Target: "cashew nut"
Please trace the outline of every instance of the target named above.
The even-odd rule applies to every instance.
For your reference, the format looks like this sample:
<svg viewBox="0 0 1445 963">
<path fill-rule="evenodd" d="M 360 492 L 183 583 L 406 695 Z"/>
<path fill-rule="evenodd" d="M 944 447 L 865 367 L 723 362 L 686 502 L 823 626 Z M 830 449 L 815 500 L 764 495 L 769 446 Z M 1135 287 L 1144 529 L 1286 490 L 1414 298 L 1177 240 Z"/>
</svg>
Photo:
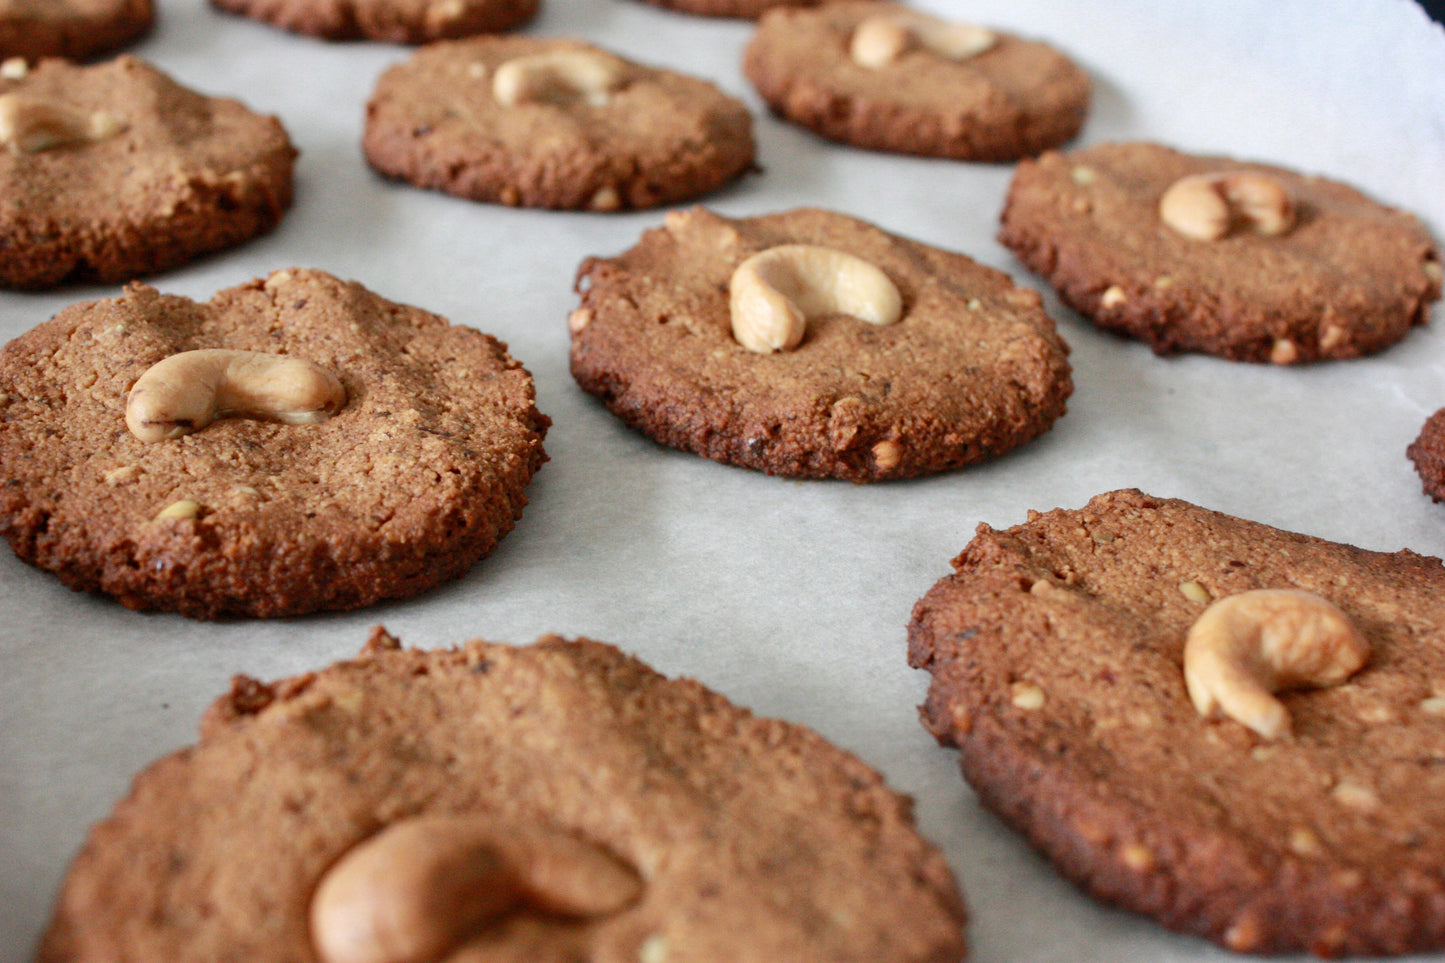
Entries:
<svg viewBox="0 0 1445 963">
<path fill-rule="evenodd" d="M 1267 174 L 1253 171 L 1237 171 L 1226 173 L 1209 173 L 1188 175 L 1177 180 L 1161 195 L 1159 213 L 1162 221 L 1176 232 L 1197 240 L 1216 240 L 1228 234 L 1238 222 L 1265 236 L 1278 236 L 1288 231 L 1294 224 L 1294 204 L 1291 195 L 1277 179 Z"/>
<path fill-rule="evenodd" d="M 1339 685 L 1362 667 L 1369 658 L 1370 644 L 1342 611 L 1326 600 L 1309 592 L 1290 589 L 1268 589 L 1243 592 L 1220 599 L 1205 609 L 1188 631 L 1184 652 L 1184 675 L 1191 700 L 1201 716 L 1221 712 L 1271 740 L 1291 730 L 1288 709 L 1270 693 L 1286 688 Z"/>
<path fill-rule="evenodd" d="M 129 390 L 126 407 L 126 424 L 134 436 L 149 443 L 174 438 L 203 428 L 219 417 L 236 416 L 272 420 L 292 424 L 314 424 L 325 420 L 346 404 L 346 391 L 334 375 L 314 363 L 302 359 L 259 352 L 222 349 L 200 349 L 175 354 L 151 366 Z"/>
<path fill-rule="evenodd" d="M 124 129 L 124 122 L 104 111 L 84 112 L 59 103 L 11 92 L 0 96 L 0 143 L 17 152 L 34 153 L 59 147 L 96 142 L 113 136 Z"/>
<path fill-rule="evenodd" d="M 570 49 L 543 52 L 519 57 L 504 62 L 495 71 L 492 88 L 494 99 L 503 106 L 510 107 L 525 103 L 541 103 L 567 104 L 580 100 L 593 107 L 605 106 L 625 79 L 625 61 L 599 50 Z"/>
<path fill-rule="evenodd" d="M 526 907 L 553 916 L 588 918 L 612 914 L 629 906 L 639 898 L 642 884 L 637 874 L 603 849 L 557 830 L 510 825 L 489 816 L 418 816 L 387 828 L 348 852 L 323 876 L 313 896 L 310 913 L 313 942 L 323 963 L 438 963 L 490 922 Z"/>
<path fill-rule="evenodd" d="M 736 340 L 746 349 L 763 354 L 796 346 L 804 335 L 807 319 L 832 314 L 846 314 L 875 325 L 889 325 L 898 321 L 902 313 L 902 297 L 893 282 L 876 265 L 843 251 L 816 245 L 790 244 L 769 248 L 744 260 L 733 272 L 730 282 L 731 327 Z"/>
<path fill-rule="evenodd" d="M 896 14 L 884 13 L 869 17 L 860 22 L 853 32 L 850 44 L 850 57 L 861 66 L 873 69 L 885 68 L 910 50 L 920 48 L 951 60 L 963 60 L 987 50 L 997 42 L 996 34 L 984 27 L 966 23 L 952 23 L 921 13 Z"/>
</svg>

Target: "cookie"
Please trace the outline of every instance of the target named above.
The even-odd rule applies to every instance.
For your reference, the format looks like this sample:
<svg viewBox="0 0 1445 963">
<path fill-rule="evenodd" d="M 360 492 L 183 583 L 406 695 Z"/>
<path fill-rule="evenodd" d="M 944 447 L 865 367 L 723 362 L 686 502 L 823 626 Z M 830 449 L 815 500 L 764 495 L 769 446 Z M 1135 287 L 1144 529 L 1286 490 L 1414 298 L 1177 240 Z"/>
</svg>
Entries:
<svg viewBox="0 0 1445 963">
<path fill-rule="evenodd" d="M 1002 216 L 1000 241 L 1056 288 L 1062 300 L 1102 328 L 1144 341 L 1157 353 L 1200 352 L 1234 360 L 1286 364 L 1359 357 L 1387 347 L 1427 320 L 1429 304 L 1441 295 L 1439 250 L 1420 222 L 1410 214 L 1377 203 L 1347 185 L 1269 165 L 1184 153 L 1152 143 L 1116 143 L 1045 155 L 1018 165 Z"/>
<path fill-rule="evenodd" d="M 241 676 L 204 716 L 199 742 L 142 771 L 110 817 L 93 829 L 70 870 L 38 957 L 42 963 L 107 959 L 411 960 L 809 960 L 824 963 L 955 963 L 965 953 L 963 900 L 940 853 L 916 833 L 910 800 L 893 792 L 873 768 L 803 727 L 755 716 L 692 680 L 671 680 L 603 643 L 546 636 L 526 648 L 472 641 L 452 650 L 406 650 L 379 628 L 358 659 L 268 685 Z M 362 956 L 344 954 L 345 936 L 372 920 L 381 928 Z M 376 957 L 376 942 L 395 954 Z"/>
<path fill-rule="evenodd" d="M 577 272 L 582 305 L 569 318 L 573 378 L 623 421 L 665 445 L 726 463 L 786 476 L 874 481 L 948 470 L 1001 454 L 1045 432 L 1062 413 L 1073 384 L 1066 349 L 1035 293 L 1016 286 L 1003 274 L 964 257 L 903 238 L 841 214 L 811 208 L 734 220 L 700 208 L 669 213 L 663 227 L 646 231 L 637 245 L 615 258 L 589 257 Z M 745 344 L 761 317 L 748 305 L 769 273 L 809 317 L 797 316 L 794 342 L 776 351 Z M 887 305 L 893 317 L 860 320 Z"/>
<path fill-rule="evenodd" d="M 781 6 L 803 7 L 815 5 L 828 0 L 646 0 L 656 6 L 679 12 L 701 16 L 749 19 L 756 19 L 769 9 Z"/>
<path fill-rule="evenodd" d="M 473 200 L 519 206 L 600 211 L 648 208 L 696 196 L 736 179 L 755 166 L 751 115 L 744 104 L 703 79 L 633 63 L 597 47 L 572 40 L 493 36 L 430 46 L 382 74 L 368 107 L 363 149 L 371 166 L 385 175 Z"/>
<path fill-rule="evenodd" d="M 272 230 L 292 202 L 295 150 L 278 119 L 253 113 L 236 100 L 210 97 L 191 91 L 142 60 L 126 56 L 91 66 L 79 66 L 57 59 L 43 60 L 32 69 L 0 75 L 0 207 L 0 286 L 38 289 L 76 282 L 120 282 L 165 270 Z"/>
<path fill-rule="evenodd" d="M 74 305 L 0 349 L 0 528 L 19 558 L 54 573 L 72 589 L 109 594 L 130 608 L 170 610 L 194 617 L 277 616 L 345 609 L 412 595 L 462 575 L 512 528 L 526 501 L 523 489 L 545 458 L 541 441 L 550 422 L 534 408 L 532 379 L 496 339 L 419 309 L 391 303 L 356 283 L 298 268 L 223 291 L 204 304 L 135 284 L 120 297 Z"/>
<path fill-rule="evenodd" d="M 1424 492 L 1432 497 L 1433 501 L 1445 501 L 1445 409 L 1441 409 L 1427 419 L 1415 441 L 1407 447 L 1407 456 L 1413 463 L 1422 481 Z"/>
<path fill-rule="evenodd" d="M 514 29 L 528 23 L 537 13 L 540 0 L 211 0 L 215 7 L 297 33 L 331 41 L 363 40 L 407 44 L 418 44 Z"/>
<path fill-rule="evenodd" d="M 1068 141 L 1079 132 L 1088 111 L 1091 85 L 1087 74 L 1062 53 L 1046 44 L 969 24 L 947 22 L 899 5 L 871 1 L 828 3 L 815 8 L 779 8 L 764 14 L 744 53 L 744 73 L 775 113 L 828 139 L 870 149 L 971 161 L 1002 161 L 1032 154 Z"/>
<path fill-rule="evenodd" d="M 1445 569 L 1438 558 L 1361 550 L 1130 490 L 1098 496 L 1083 509 L 1031 513 L 1026 523 L 1000 532 L 984 525 L 945 577 L 917 603 L 910 626 L 910 662 L 933 673 L 922 720 L 941 742 L 959 747 L 962 770 L 983 803 L 1028 837 L 1065 874 L 1094 895 L 1243 953 L 1311 951 L 1324 956 L 1427 952 L 1445 947 L 1445 841 L 1439 832 L 1440 799 L 1445 798 Z M 1259 703 L 1245 682 L 1265 683 L 1272 653 L 1341 672 Z M 1319 647 L 1283 627 L 1317 618 Z"/>
<path fill-rule="evenodd" d="M 133 42 L 147 33 L 153 25 L 155 14 L 152 0 L 7 0 L 0 12 L 0 59 L 17 58 L 35 60 L 45 57 L 58 57 L 74 60 L 85 60 Z"/>
</svg>

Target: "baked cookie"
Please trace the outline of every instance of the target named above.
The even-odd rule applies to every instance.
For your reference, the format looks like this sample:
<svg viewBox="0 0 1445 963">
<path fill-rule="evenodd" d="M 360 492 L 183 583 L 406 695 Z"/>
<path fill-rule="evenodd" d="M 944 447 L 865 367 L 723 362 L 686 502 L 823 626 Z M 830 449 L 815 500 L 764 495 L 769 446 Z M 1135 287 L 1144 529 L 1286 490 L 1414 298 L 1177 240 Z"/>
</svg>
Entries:
<svg viewBox="0 0 1445 963">
<path fill-rule="evenodd" d="M 43 60 L 31 69 L 0 72 L 0 246 L 0 286 L 42 289 L 72 282 L 119 282 L 170 268 L 271 230 L 291 204 L 296 152 L 277 118 L 255 114 L 235 100 L 209 97 L 190 91 L 142 60 L 126 55 L 94 66 L 77 66 L 58 59 Z"/>
<path fill-rule="evenodd" d="M 381 75 L 368 108 L 363 150 L 372 166 L 385 175 L 474 200 L 520 206 L 601 211 L 654 207 L 703 194 L 753 169 L 755 152 L 751 116 L 744 104 L 702 79 L 636 64 L 592 45 L 573 40 L 520 37 L 488 37 L 428 46 Z"/>
<path fill-rule="evenodd" d="M 536 15 L 540 0 L 211 0 L 215 7 L 264 22 L 289 31 L 332 41 L 364 40 L 406 44 L 417 44 L 513 29 L 524 25 Z"/>
<path fill-rule="evenodd" d="M 812 6 L 828 0 L 646 0 L 654 5 L 684 13 L 703 16 L 749 19 L 756 19 L 769 9 L 781 6 L 803 7 Z"/>
<path fill-rule="evenodd" d="M 607 644 L 549 636 L 526 648 L 472 641 L 453 650 L 406 650 L 379 628 L 358 659 L 268 685 L 240 676 L 204 716 L 199 743 L 150 765 L 109 818 L 94 828 L 70 870 L 39 954 L 40 963 L 110 960 L 415 960 L 818 961 L 822 963 L 956 963 L 964 953 L 963 902 L 943 857 L 916 833 L 909 798 L 894 793 L 868 765 L 800 726 L 757 717 L 692 680 L 669 680 Z"/>
<path fill-rule="evenodd" d="M 0 60 L 11 58 L 39 59 L 45 57 L 60 57 L 72 60 L 84 60 L 130 43 L 148 32 L 154 21 L 153 0 L 6 0 L 0 7 Z"/>
<path fill-rule="evenodd" d="M 1441 409 L 1426 420 L 1417 438 L 1407 449 L 1407 456 L 1413 462 L 1422 481 L 1424 492 L 1432 497 L 1433 501 L 1445 501 L 1445 409 Z"/>
<path fill-rule="evenodd" d="M 1429 303 L 1440 296 L 1441 272 L 1438 249 L 1422 225 L 1410 214 L 1378 204 L 1350 186 L 1272 166 L 1183 153 L 1152 143 L 1116 143 L 1042 156 L 1018 165 L 1002 217 L 1000 239 L 1026 265 L 1049 280 L 1064 301 L 1101 327 L 1143 341 L 1160 354 L 1193 350 L 1233 360 L 1286 364 L 1357 357 L 1381 350 L 1426 321 Z"/>
<path fill-rule="evenodd" d="M 542 440 L 550 421 L 534 409 L 532 378 L 494 338 L 316 271 L 289 270 L 221 292 L 204 305 L 134 284 L 121 297 L 73 306 L 0 349 L 0 528 L 19 558 L 54 573 L 73 589 L 106 593 L 131 608 L 171 610 L 193 617 L 278 616 L 352 608 L 418 593 L 463 574 L 510 530 L 525 504 L 524 488 L 544 459 Z"/>
<path fill-rule="evenodd" d="M 1028 523 L 1000 532 L 983 525 L 946 577 L 918 602 L 910 626 L 910 662 L 934 675 L 922 719 L 941 742 L 959 747 L 962 770 L 985 804 L 1022 832 L 1066 874 L 1094 895 L 1242 952 L 1310 951 L 1324 956 L 1425 952 L 1445 947 L 1445 839 L 1438 829 L 1445 790 L 1445 570 L 1439 560 L 1403 551 L 1387 555 L 1275 529 L 1180 502 L 1122 490 L 1094 498 L 1083 510 L 1030 513 Z M 1321 686 L 1267 694 L 1271 673 L 1283 683 Z"/>
<path fill-rule="evenodd" d="M 744 73 L 776 113 L 829 139 L 870 149 L 973 161 L 1005 161 L 1060 145 L 1078 134 L 1088 110 L 1091 84 L 1086 73 L 1060 52 L 1046 44 L 968 24 L 947 22 L 897 4 L 869 1 L 828 3 L 811 9 L 779 8 L 764 14 L 744 53 Z"/>
<path fill-rule="evenodd" d="M 576 283 L 583 300 L 571 316 L 571 371 L 581 387 L 599 397 L 620 419 L 662 444 L 735 465 L 787 476 L 874 481 L 944 471 L 1001 454 L 1045 432 L 1063 412 L 1072 387 L 1067 351 L 1036 293 L 1014 286 L 1007 276 L 963 256 L 920 244 L 835 212 L 807 209 L 734 220 L 700 209 L 668 214 L 664 227 L 647 231 L 636 246 L 615 258 L 589 258 L 580 267 Z"/>
</svg>

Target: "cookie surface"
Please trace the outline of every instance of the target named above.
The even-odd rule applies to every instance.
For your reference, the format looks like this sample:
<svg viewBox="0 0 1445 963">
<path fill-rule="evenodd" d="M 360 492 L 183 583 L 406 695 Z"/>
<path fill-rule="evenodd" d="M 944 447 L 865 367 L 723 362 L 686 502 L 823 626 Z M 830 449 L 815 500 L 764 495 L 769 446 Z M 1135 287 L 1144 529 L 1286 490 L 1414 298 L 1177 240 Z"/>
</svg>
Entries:
<svg viewBox="0 0 1445 963">
<path fill-rule="evenodd" d="M 0 149 L 0 237 L 6 248 L 0 263 L 0 285 L 41 289 L 71 282 L 121 282 L 167 269 L 272 230 L 292 202 L 294 149 L 278 120 L 254 113 L 235 100 L 205 96 L 184 88 L 144 61 L 125 55 L 111 61 L 82 68 L 57 59 L 45 60 L 19 77 L 0 77 L 0 96 L 14 121 L 12 142 Z M 55 129 L 58 112 L 66 142 L 49 144 L 42 134 Z"/>
<path fill-rule="evenodd" d="M 828 0 L 645 0 L 653 5 L 680 12 L 702 16 L 756 19 L 769 9 L 781 6 L 808 7 Z"/>
<path fill-rule="evenodd" d="M 1086 73 L 1050 45 L 991 30 L 992 44 L 973 54 L 953 58 L 907 38 L 887 63 L 865 66 L 850 53 L 855 34 L 866 21 L 942 23 L 893 3 L 837 2 L 806 9 L 780 8 L 763 16 L 744 53 L 744 73 L 776 113 L 831 140 L 877 150 L 976 161 L 1001 161 L 1032 154 L 1068 141 L 1080 130 L 1088 109 L 1091 85 Z"/>
<path fill-rule="evenodd" d="M 540 0 L 211 0 L 215 7 L 297 33 L 332 41 L 363 40 L 409 44 L 417 44 L 513 29 L 527 24 L 537 13 Z"/>
<path fill-rule="evenodd" d="M 633 63 L 599 48 L 573 40 L 500 37 L 431 45 L 383 74 L 368 105 L 364 149 L 371 166 L 386 175 L 470 199 L 519 206 L 604 211 L 653 207 L 702 194 L 738 177 L 753 167 L 755 150 L 750 115 L 745 105 L 705 80 Z"/>
<path fill-rule="evenodd" d="M 221 292 L 205 305 L 134 284 L 122 297 L 74 305 L 0 350 L 0 466 L 8 483 L 0 489 L 0 524 L 19 558 L 56 574 L 73 589 L 110 594 L 130 608 L 174 610 L 193 617 L 278 616 L 358 607 L 381 599 L 409 596 L 464 573 L 512 527 L 526 500 L 522 491 L 544 458 L 541 442 L 549 421 L 534 408 L 531 378 L 495 339 L 319 272 L 293 269 Z M 143 442 L 126 427 L 127 393 L 153 364 L 186 351 L 217 348 L 305 358 L 339 378 L 347 399 L 341 410 L 320 424 L 287 424 L 247 417 L 225 417 L 182 437 Z M 185 386 L 205 383 L 199 371 Z"/>
<path fill-rule="evenodd" d="M 619 418 L 661 443 L 726 463 L 780 475 L 872 481 L 948 470 L 999 454 L 1042 434 L 1064 411 L 1072 386 L 1066 348 L 1034 293 L 1014 286 L 1007 277 L 964 256 L 917 243 L 831 211 L 804 209 L 752 218 L 729 219 L 700 208 L 668 215 L 664 227 L 646 231 L 637 246 L 615 258 L 588 258 L 578 272 L 581 305 L 572 315 L 571 371 L 581 387 L 599 397 Z M 759 252 L 796 243 L 821 246 L 861 258 L 885 272 L 902 296 L 900 321 L 879 327 L 839 313 L 810 318 L 801 344 L 774 354 L 758 354 L 739 345 L 731 328 L 729 280 L 742 261 Z"/>
<path fill-rule="evenodd" d="M 1056 288 L 1063 300 L 1102 328 L 1144 341 L 1157 353 L 1202 352 L 1234 360 L 1283 363 L 1352 358 L 1380 351 L 1426 321 L 1429 304 L 1441 295 L 1438 247 L 1413 215 L 1378 204 L 1347 185 L 1269 165 L 1182 153 L 1161 145 L 1137 142 L 1099 145 L 1067 153 L 1049 153 L 1018 166 L 1003 214 L 1000 241 Z M 1237 222 L 1217 240 L 1200 240 L 1180 233 L 1160 219 L 1160 198 L 1181 177 L 1247 172 L 1269 176 L 1293 198 L 1294 224 L 1284 233 L 1270 237 Z"/>
<path fill-rule="evenodd" d="M 84 60 L 132 42 L 146 33 L 154 22 L 153 0 L 8 0 L 0 9 L 0 60 L 17 57 L 34 60 L 44 57 L 60 57 L 72 60 Z"/>
<path fill-rule="evenodd" d="M 1364 551 L 1129 490 L 1098 496 L 1083 509 L 1031 513 L 1028 523 L 1001 532 L 984 525 L 947 576 L 918 602 L 910 627 L 910 663 L 934 674 L 922 719 L 941 742 L 959 747 L 962 770 L 984 803 L 1021 831 L 1065 873 L 1094 895 L 1243 952 L 1310 951 L 1329 956 L 1434 951 L 1445 945 L 1445 843 L 1438 830 L 1445 780 L 1445 574 L 1438 558 Z M 1341 608 L 1374 647 L 1366 666 L 1341 685 L 1279 693 L 1292 719 L 1294 734 L 1270 741 L 1230 718 L 1204 718 L 1192 706 L 1181 667 L 1186 633 L 1209 602 L 1252 589 L 1302 588 Z"/>
<path fill-rule="evenodd" d="M 234 954 L 253 960 L 314 960 L 308 917 L 313 894 L 340 857 L 384 832 L 442 817 L 480 818 L 522 835 L 551 830 L 592 856 L 614 862 L 636 887 L 621 907 L 598 913 L 538 914 L 524 901 L 461 933 L 426 959 L 802 961 L 887 963 L 956 963 L 964 953 L 962 898 L 940 853 L 916 834 L 909 800 L 889 789 L 878 772 L 805 728 L 754 716 L 692 680 L 669 680 L 608 645 L 548 636 L 525 648 L 474 641 L 454 650 L 405 650 L 379 629 L 358 659 L 269 685 L 242 678 L 206 713 L 199 744 L 149 766 L 109 818 L 95 828 L 72 867 L 38 958 L 46 963 L 116 958 L 210 960 Z M 585 867 L 577 859 L 556 861 L 541 896 L 578 883 Z"/>
<path fill-rule="evenodd" d="M 1441 409 L 1427 419 L 1415 441 L 1407 449 L 1407 456 L 1413 463 L 1422 482 L 1424 492 L 1437 501 L 1445 501 L 1445 409 Z"/>
</svg>

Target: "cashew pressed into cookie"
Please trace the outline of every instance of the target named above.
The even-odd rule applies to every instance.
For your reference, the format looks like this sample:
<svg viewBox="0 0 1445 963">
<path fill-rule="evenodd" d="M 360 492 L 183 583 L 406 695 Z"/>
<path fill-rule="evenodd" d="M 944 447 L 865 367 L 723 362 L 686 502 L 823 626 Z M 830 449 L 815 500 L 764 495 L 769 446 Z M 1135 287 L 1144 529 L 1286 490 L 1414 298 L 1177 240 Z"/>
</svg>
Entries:
<svg viewBox="0 0 1445 963">
<path fill-rule="evenodd" d="M 1189 629 L 1184 650 L 1184 675 L 1191 701 L 1202 716 L 1221 712 L 1269 739 L 1279 738 L 1290 731 L 1289 710 L 1271 693 L 1287 688 L 1339 685 L 1362 667 L 1370 656 L 1370 644 L 1340 609 L 1321 597 L 1305 591 L 1286 589 L 1263 589 L 1227 596 L 1208 606 Z"/>
<path fill-rule="evenodd" d="M 85 112 L 61 103 L 11 92 L 0 96 L 0 144 L 19 153 L 34 153 L 61 147 L 97 142 L 118 134 L 126 126 L 121 120 L 104 111 Z"/>
<path fill-rule="evenodd" d="M 493 77 L 492 91 L 494 99 L 503 106 L 511 107 L 526 103 L 552 103 L 563 104 L 581 101 L 593 107 L 605 106 L 626 77 L 626 63 L 619 58 L 601 51 L 580 49 L 547 51 L 513 58 L 500 64 Z"/>
<path fill-rule="evenodd" d="M 1237 223 L 1243 223 L 1262 236 L 1277 236 L 1286 233 L 1294 224 L 1294 202 L 1288 190 L 1275 178 L 1265 173 L 1252 171 L 1187 175 L 1177 180 L 1162 195 L 1159 204 L 1159 217 L 1171 229 L 1190 238 L 1208 241 L 1217 240 L 1229 234 Z"/>
<path fill-rule="evenodd" d="M 639 875 L 606 850 L 559 830 L 511 825 L 487 816 L 418 816 L 393 825 L 347 852 L 322 878 L 311 902 L 312 939 L 323 963 L 441 963 L 482 927 L 511 913 L 529 910 L 555 917 L 583 919 L 612 915 L 637 901 L 643 889 Z"/>
<path fill-rule="evenodd" d="M 239 416 L 297 424 L 312 424 L 324 421 L 346 404 L 346 391 L 336 376 L 318 365 L 302 359 L 259 352 L 222 349 L 201 349 L 175 354 L 151 366 L 127 393 L 126 424 L 134 436 L 145 442 L 158 442 L 199 430 L 220 417 Z"/>
<path fill-rule="evenodd" d="M 849 51 L 851 59 L 861 66 L 877 70 L 893 63 L 910 50 L 921 48 L 939 56 L 954 60 L 963 60 L 988 50 L 997 42 L 997 35 L 986 28 L 973 24 L 946 21 L 920 13 L 899 14 L 884 13 L 869 17 L 860 22 L 852 34 Z"/>
<path fill-rule="evenodd" d="M 734 338 L 746 349 L 763 354 L 796 346 L 802 339 L 808 318 L 842 313 L 876 325 L 891 325 L 902 316 L 902 298 L 897 288 L 882 270 L 858 256 L 821 245 L 788 244 L 769 248 L 744 260 L 734 271 L 729 282 L 731 323 Z"/>
</svg>

